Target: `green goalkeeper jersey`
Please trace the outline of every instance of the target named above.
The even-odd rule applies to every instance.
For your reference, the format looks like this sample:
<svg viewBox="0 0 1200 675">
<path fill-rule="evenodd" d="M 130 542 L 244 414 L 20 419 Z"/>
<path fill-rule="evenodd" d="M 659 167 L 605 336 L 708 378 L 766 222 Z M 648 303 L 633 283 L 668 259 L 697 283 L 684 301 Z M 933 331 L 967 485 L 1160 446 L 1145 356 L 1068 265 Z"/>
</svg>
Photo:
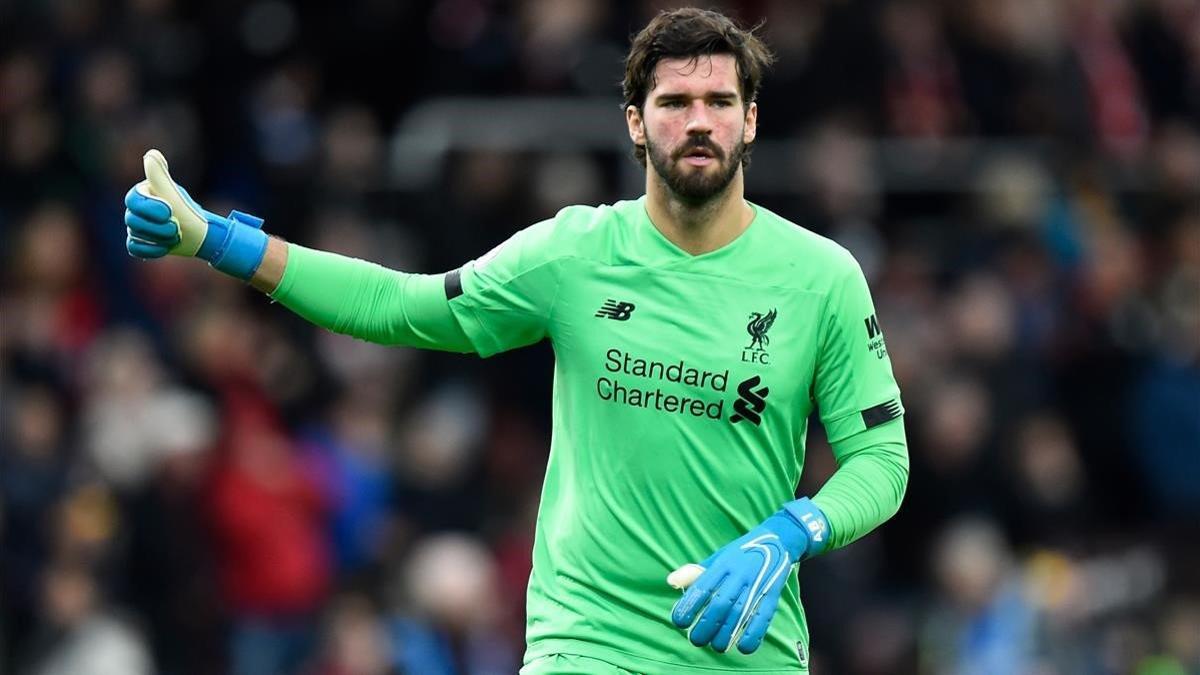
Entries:
<svg viewBox="0 0 1200 675">
<path fill-rule="evenodd" d="M 796 673 L 806 670 L 808 633 L 794 572 L 761 649 L 750 655 L 694 647 L 669 619 L 678 594 L 664 580 L 680 564 L 699 561 L 753 527 L 793 498 L 801 474 L 810 412 L 818 412 L 839 463 L 839 472 L 814 499 L 830 521 L 833 549 L 861 536 L 895 512 L 904 489 L 907 467 L 899 394 L 865 280 L 853 257 L 840 246 L 755 205 L 751 225 L 726 247 L 701 255 L 688 254 L 666 239 L 648 219 L 644 198 L 607 206 L 566 208 L 553 218 L 526 229 L 445 279 L 450 309 L 476 352 L 485 356 L 549 338 L 555 354 L 552 445 L 540 504 L 528 598 L 527 661 L 549 654 L 583 654 L 641 673 L 720 672 Z"/>
</svg>

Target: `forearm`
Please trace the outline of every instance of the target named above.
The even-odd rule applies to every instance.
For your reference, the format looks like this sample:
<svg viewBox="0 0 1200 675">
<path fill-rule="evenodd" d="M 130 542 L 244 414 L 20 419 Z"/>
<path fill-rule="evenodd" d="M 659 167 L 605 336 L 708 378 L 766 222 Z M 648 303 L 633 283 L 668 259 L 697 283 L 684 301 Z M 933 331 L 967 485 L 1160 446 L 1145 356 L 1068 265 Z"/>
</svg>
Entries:
<svg viewBox="0 0 1200 675">
<path fill-rule="evenodd" d="M 313 250 L 272 238 L 262 264 L 252 279 L 252 284 L 307 320 L 330 330 L 380 344 L 400 345 L 459 352 L 472 352 L 473 348 L 452 313 L 446 298 L 443 275 L 410 274 L 388 269 L 376 264 L 327 252 Z"/>
<path fill-rule="evenodd" d="M 250 280 L 250 284 L 255 288 L 269 295 L 273 295 L 282 280 L 288 259 L 288 246 L 286 242 L 275 237 L 269 237 L 267 247 L 263 259 Z"/>
<path fill-rule="evenodd" d="M 834 449 L 840 466 L 812 500 L 828 518 L 832 539 L 826 551 L 840 548 L 862 537 L 893 516 L 898 510 L 907 486 L 909 467 L 907 448 L 901 420 L 888 427 L 887 433 L 863 434 L 861 438 L 850 438 Z"/>
</svg>

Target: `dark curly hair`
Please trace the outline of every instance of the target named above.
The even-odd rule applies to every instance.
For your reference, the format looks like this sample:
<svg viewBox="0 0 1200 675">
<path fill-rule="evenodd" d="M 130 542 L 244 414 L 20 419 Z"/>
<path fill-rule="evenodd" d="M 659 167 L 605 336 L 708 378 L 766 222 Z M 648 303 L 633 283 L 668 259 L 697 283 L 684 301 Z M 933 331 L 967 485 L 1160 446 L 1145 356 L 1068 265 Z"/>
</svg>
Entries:
<svg viewBox="0 0 1200 675">
<path fill-rule="evenodd" d="M 731 19 L 715 11 L 695 8 L 681 8 L 660 13 L 633 38 L 630 51 L 626 59 L 623 83 L 623 109 L 633 106 L 641 110 L 649 91 L 656 85 L 655 70 L 658 62 L 665 58 L 690 58 L 694 60 L 706 55 L 729 54 L 735 58 L 741 96 L 746 107 L 756 99 L 763 74 L 776 57 L 754 33 L 759 28 L 742 29 Z M 644 146 L 638 145 L 634 148 L 636 160 L 644 164 L 646 151 Z M 748 161 L 748 151 L 742 162 Z"/>
</svg>

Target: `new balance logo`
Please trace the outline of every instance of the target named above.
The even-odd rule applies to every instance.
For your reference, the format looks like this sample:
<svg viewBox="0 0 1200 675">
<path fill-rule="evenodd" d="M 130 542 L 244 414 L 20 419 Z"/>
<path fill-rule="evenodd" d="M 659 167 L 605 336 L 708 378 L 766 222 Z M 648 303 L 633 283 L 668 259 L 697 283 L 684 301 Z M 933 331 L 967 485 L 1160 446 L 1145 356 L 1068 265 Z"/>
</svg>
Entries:
<svg viewBox="0 0 1200 675">
<path fill-rule="evenodd" d="M 594 317 L 606 318 L 621 321 L 629 320 L 635 308 L 634 303 L 621 302 L 611 299 L 607 299 L 603 304 L 599 310 L 595 313 Z"/>
<path fill-rule="evenodd" d="M 734 402 L 733 406 L 735 413 L 730 418 L 730 423 L 736 423 L 744 419 L 757 426 L 761 423 L 761 414 L 765 408 L 765 399 L 769 392 L 768 386 L 755 389 L 761 382 L 761 378 L 756 375 L 738 384 L 737 388 L 739 399 Z"/>
</svg>

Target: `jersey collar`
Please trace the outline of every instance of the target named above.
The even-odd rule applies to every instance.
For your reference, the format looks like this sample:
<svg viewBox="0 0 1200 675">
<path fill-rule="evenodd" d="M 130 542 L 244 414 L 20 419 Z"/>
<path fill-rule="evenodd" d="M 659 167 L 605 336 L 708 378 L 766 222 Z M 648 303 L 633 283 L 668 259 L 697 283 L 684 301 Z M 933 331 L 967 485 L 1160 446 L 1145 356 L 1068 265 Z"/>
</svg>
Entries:
<svg viewBox="0 0 1200 675">
<path fill-rule="evenodd" d="M 724 246 L 705 253 L 696 255 L 684 250 L 668 239 L 652 222 L 646 208 L 646 196 L 642 195 L 634 202 L 637 206 L 634 218 L 638 233 L 638 243 L 654 252 L 653 258 L 662 257 L 672 261 L 698 261 L 729 256 L 746 247 L 759 228 L 757 225 L 761 219 L 761 208 L 746 199 L 746 204 L 750 206 L 754 214 L 746 229 Z"/>
</svg>

